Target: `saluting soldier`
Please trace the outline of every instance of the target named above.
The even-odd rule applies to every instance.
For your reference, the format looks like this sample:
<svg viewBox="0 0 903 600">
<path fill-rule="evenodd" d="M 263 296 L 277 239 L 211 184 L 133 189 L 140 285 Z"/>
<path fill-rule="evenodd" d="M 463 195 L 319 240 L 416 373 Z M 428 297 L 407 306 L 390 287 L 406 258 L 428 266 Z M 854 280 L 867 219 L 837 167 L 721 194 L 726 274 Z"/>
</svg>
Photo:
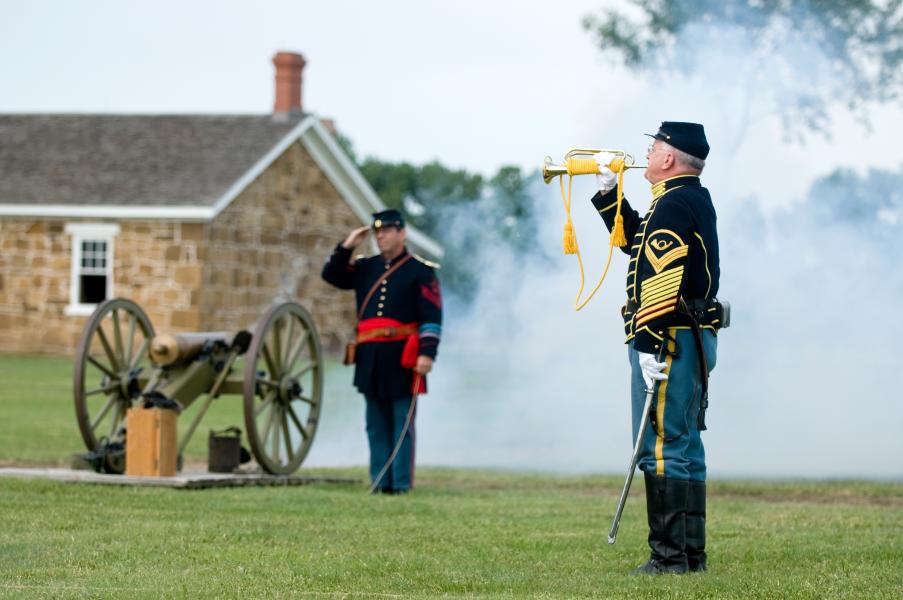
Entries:
<svg viewBox="0 0 903 600">
<path fill-rule="evenodd" d="M 409 252 L 405 245 L 406 232 L 404 219 L 399 211 L 391 209 L 373 213 L 372 225 L 355 229 L 335 249 L 323 268 L 322 279 L 339 288 L 355 290 L 358 313 L 355 341 L 346 353 L 346 363 L 355 362 L 354 385 L 366 398 L 366 425 L 370 450 L 370 475 L 373 484 L 389 459 L 402 433 L 414 395 L 426 392 L 426 376 L 431 370 L 436 357 L 441 334 L 442 306 L 440 287 L 434 268 L 438 266 Z M 401 443 L 399 451 L 374 491 L 386 493 L 404 493 L 413 487 L 415 434 L 412 420 Z M 363 240 L 372 227 L 380 254 L 367 258 L 352 259 L 352 252 Z"/>
<path fill-rule="evenodd" d="M 709 149 L 702 124 L 663 121 L 648 150 L 645 177 L 652 185 L 652 202 L 643 218 L 624 199 L 621 212 L 628 244 L 620 248 L 630 256 L 626 290 L 628 299 L 622 310 L 632 374 L 631 387 L 633 434 L 636 441 L 647 389 L 654 389 L 652 413 L 638 462 L 645 479 L 651 558 L 634 572 L 651 574 L 705 571 L 706 463 L 700 431 L 704 429 L 708 376 L 716 361 L 716 332 L 723 322 L 722 305 L 715 300 L 719 286 L 719 253 L 715 211 L 709 192 L 699 181 Z M 607 167 L 615 156 L 605 151 L 594 156 L 600 167 L 599 192 L 591 199 L 610 231 L 614 225 L 617 201 L 616 175 Z"/>
</svg>

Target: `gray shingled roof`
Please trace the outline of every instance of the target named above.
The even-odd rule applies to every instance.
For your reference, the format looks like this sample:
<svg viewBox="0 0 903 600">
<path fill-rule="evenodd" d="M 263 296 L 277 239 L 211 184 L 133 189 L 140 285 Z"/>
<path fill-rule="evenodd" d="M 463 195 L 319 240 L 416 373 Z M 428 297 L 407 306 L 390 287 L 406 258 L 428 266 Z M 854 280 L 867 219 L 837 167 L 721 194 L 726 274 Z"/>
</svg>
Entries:
<svg viewBox="0 0 903 600">
<path fill-rule="evenodd" d="M 127 206 L 211 206 L 245 173 L 301 121 L 304 115 L 228 115 L 7 115 L 0 115 L 0 204 L 120 205 Z"/>
</svg>

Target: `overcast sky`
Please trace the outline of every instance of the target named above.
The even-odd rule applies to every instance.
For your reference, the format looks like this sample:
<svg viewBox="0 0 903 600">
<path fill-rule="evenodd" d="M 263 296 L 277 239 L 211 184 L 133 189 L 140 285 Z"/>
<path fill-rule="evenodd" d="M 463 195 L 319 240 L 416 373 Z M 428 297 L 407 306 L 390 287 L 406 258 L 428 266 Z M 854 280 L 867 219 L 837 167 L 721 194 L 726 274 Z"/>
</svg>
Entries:
<svg viewBox="0 0 903 600">
<path fill-rule="evenodd" d="M 571 0 L 559 3 L 531 0 L 433 2 L 398 0 L 375 2 L 98 1 L 86 2 L 0 0 L 0 112 L 266 113 L 273 103 L 273 54 L 279 50 L 298 51 L 307 58 L 303 95 L 304 109 L 334 119 L 362 155 L 421 163 L 436 158 L 448 165 L 492 174 L 503 163 L 534 168 L 547 153 L 559 159 L 569 147 L 582 146 L 621 147 L 642 157 L 647 140 L 640 134 L 654 130 L 661 120 L 696 120 L 705 123 L 713 149 L 708 176 L 713 189 L 761 185 L 763 170 L 782 187 L 782 194 L 761 199 L 778 205 L 804 193 L 812 179 L 844 164 L 861 170 L 870 165 L 896 169 L 900 164 L 901 117 L 899 106 L 876 108 L 872 133 L 860 127 L 841 111 L 835 115 L 835 137 L 829 142 L 817 139 L 806 146 L 781 144 L 778 122 L 761 118 L 739 150 L 726 153 L 738 120 L 732 104 L 709 86 L 722 70 L 692 78 L 656 78 L 620 70 L 594 48 L 592 39 L 581 27 L 581 17 L 605 4 L 605 0 Z M 646 185 L 638 175 L 631 185 Z"/>
</svg>

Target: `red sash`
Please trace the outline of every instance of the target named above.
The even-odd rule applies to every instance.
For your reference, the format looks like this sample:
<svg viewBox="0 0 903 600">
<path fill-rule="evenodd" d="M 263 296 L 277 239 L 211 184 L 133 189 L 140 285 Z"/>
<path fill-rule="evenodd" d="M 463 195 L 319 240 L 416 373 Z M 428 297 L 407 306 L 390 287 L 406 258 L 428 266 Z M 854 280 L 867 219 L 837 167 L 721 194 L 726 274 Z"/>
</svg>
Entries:
<svg viewBox="0 0 903 600">
<path fill-rule="evenodd" d="M 416 365 L 419 352 L 419 336 L 416 323 L 406 324 L 391 318 L 381 317 L 376 317 L 360 321 L 357 326 L 358 343 L 405 341 L 401 359 L 401 366 L 406 369 L 413 369 Z M 412 389 L 412 394 L 426 394 L 426 377 L 422 376 L 418 378 L 414 377 L 415 382 L 419 379 L 418 389 Z"/>
</svg>

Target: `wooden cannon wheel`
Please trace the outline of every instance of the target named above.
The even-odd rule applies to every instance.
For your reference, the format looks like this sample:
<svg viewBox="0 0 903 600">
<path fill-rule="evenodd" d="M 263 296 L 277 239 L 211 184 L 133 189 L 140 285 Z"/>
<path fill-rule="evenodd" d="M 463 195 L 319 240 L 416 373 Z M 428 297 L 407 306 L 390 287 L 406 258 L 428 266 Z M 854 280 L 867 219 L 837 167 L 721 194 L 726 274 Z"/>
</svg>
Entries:
<svg viewBox="0 0 903 600">
<path fill-rule="evenodd" d="M 297 303 L 289 302 L 271 307 L 259 321 L 245 359 L 244 392 L 244 414 L 247 434 L 252 453 L 260 466 L 270 474 L 291 474 L 301 465 L 309 450 L 316 432 L 322 400 L 324 370 L 319 338 L 309 313 Z"/>
<path fill-rule="evenodd" d="M 104 444 L 124 444 L 124 421 L 133 397 L 140 393 L 139 377 L 146 381 L 153 370 L 147 351 L 154 334 L 152 324 L 144 311 L 136 304 L 129 300 L 119 298 L 106 300 L 98 306 L 86 323 L 78 343 L 73 380 L 74 397 L 77 420 L 83 440 L 89 450 L 102 451 Z M 122 472 L 124 468 L 121 451 L 115 464 L 107 460 L 107 471 Z"/>
</svg>

